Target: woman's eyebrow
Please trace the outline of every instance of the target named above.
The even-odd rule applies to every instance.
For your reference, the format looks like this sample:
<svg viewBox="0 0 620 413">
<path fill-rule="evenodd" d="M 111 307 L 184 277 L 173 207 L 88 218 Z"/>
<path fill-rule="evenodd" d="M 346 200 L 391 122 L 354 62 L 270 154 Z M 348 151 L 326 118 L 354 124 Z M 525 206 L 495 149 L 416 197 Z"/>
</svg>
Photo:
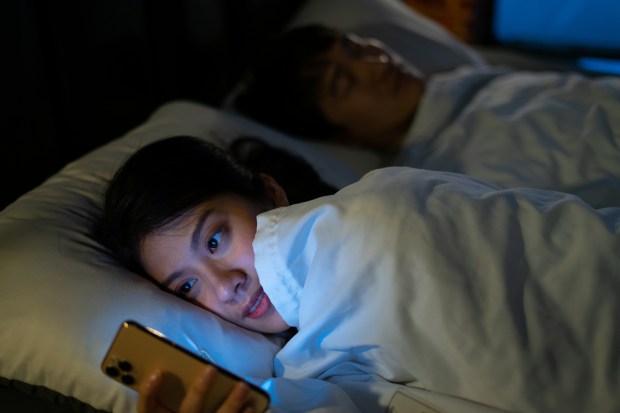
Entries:
<svg viewBox="0 0 620 413">
<path fill-rule="evenodd" d="M 208 209 L 200 215 L 192 233 L 190 247 L 193 252 L 196 252 L 199 246 L 201 239 L 202 229 L 206 221 L 213 210 L 212 209 Z M 162 286 L 167 288 L 183 275 L 182 271 L 176 271 L 171 274 L 162 282 Z"/>
<path fill-rule="evenodd" d="M 181 277 L 183 273 L 180 271 L 176 271 L 168 276 L 162 283 L 162 286 L 166 288 L 166 289 L 170 289 L 170 287 L 175 281 Z"/>
<path fill-rule="evenodd" d="M 208 209 L 202 213 L 196 223 L 191 239 L 191 249 L 194 253 L 197 251 L 199 244 L 202 238 L 201 235 L 204 224 L 213 210 L 214 209 Z"/>
</svg>

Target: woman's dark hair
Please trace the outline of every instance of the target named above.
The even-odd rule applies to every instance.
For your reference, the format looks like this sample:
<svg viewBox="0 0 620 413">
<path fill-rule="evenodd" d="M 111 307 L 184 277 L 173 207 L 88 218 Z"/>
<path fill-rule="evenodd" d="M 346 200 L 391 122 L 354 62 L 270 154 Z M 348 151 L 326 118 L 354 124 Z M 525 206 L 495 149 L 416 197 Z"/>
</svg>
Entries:
<svg viewBox="0 0 620 413">
<path fill-rule="evenodd" d="M 312 166 L 301 157 L 290 153 L 280 148 L 272 146 L 253 136 L 242 136 L 232 142 L 230 149 L 231 155 L 242 165 L 255 173 L 263 173 L 271 176 L 285 190 L 289 203 L 294 204 L 303 202 L 323 196 L 334 194 L 338 189 L 324 182 Z"/>
<path fill-rule="evenodd" d="M 218 195 L 229 193 L 239 195 L 253 202 L 266 202 L 262 177 L 237 164 L 227 152 L 208 142 L 193 137 L 179 136 L 162 140 L 143 147 L 133 154 L 117 172 L 113 178 L 105 194 L 103 215 L 95 231 L 101 242 L 115 253 L 118 259 L 134 271 L 146 275 L 140 261 L 140 245 L 145 236 L 169 223 L 200 204 Z"/>
<path fill-rule="evenodd" d="M 230 153 L 204 140 L 186 136 L 176 136 L 147 145 L 135 152 L 115 174 L 105 194 L 103 213 L 95 228 L 95 234 L 102 244 L 109 248 L 123 264 L 132 270 L 148 277 L 140 261 L 140 244 L 148 234 L 166 225 L 202 203 L 222 194 L 235 194 L 259 205 L 269 205 L 261 173 L 270 175 L 281 185 L 291 203 L 296 203 L 335 193 L 335 188 L 323 182 L 316 172 L 304 159 L 269 145 L 254 137 L 242 137 L 231 144 Z"/>
<path fill-rule="evenodd" d="M 309 25 L 293 29 L 266 43 L 264 48 L 258 53 L 244 89 L 233 103 L 236 110 L 267 125 L 296 136 L 319 140 L 326 139 L 341 129 L 327 120 L 318 106 L 319 81 L 325 64 L 321 57 L 342 36 L 339 31 L 320 25 Z"/>
</svg>

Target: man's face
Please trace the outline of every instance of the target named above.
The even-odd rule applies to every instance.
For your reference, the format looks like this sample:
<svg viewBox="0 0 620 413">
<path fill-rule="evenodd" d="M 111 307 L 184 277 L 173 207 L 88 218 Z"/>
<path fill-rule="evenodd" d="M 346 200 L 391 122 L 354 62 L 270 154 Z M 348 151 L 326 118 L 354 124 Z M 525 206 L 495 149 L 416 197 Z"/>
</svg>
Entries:
<svg viewBox="0 0 620 413">
<path fill-rule="evenodd" d="M 408 128 L 423 92 L 424 86 L 422 81 L 402 58 L 375 39 L 366 39 L 350 34 L 344 36 L 331 47 L 322 58 L 327 64 L 320 81 L 321 89 L 317 103 L 328 121 L 341 127 L 344 131 L 341 141 L 352 144 L 371 147 L 377 149 L 385 149 L 400 140 Z"/>
</svg>

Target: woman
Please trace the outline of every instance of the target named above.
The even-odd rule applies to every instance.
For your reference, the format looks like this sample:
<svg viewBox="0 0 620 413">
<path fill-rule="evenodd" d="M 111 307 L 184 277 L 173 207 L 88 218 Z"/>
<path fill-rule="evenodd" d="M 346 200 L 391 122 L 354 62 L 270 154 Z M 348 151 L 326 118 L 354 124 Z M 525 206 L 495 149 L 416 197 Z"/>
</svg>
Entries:
<svg viewBox="0 0 620 413">
<path fill-rule="evenodd" d="M 617 364 L 619 350 L 613 342 L 620 328 L 614 315 L 620 308 L 620 208 L 592 209 L 574 196 L 555 192 L 523 189 L 504 190 L 462 175 L 394 167 L 375 171 L 336 194 L 289 206 L 284 189 L 270 176 L 250 173 L 230 160 L 226 153 L 196 139 L 181 137 L 161 141 L 136 152 L 116 175 L 107 193 L 102 232 L 105 243 L 133 270 L 142 273 L 164 288 L 247 329 L 271 333 L 298 330 L 277 356 L 276 375 L 291 378 L 317 378 L 349 386 L 356 382 L 407 383 L 507 410 L 535 411 L 617 405 L 617 378 L 607 375 L 608 366 Z M 188 396 L 190 406 L 208 396 L 208 373 Z M 141 410 L 156 399 L 158 376 L 141 393 Z M 222 407 L 222 411 L 234 411 L 242 402 L 242 387 Z M 596 354 L 596 362 L 583 355 Z"/>
<path fill-rule="evenodd" d="M 101 241 L 111 249 L 125 265 L 172 292 L 248 329 L 271 333 L 289 330 L 262 292 L 253 265 L 252 242 L 255 230 L 255 216 L 260 212 L 279 206 L 289 205 L 287 195 L 271 175 L 284 182 L 294 203 L 334 193 L 336 189 L 321 180 L 312 167 L 301 158 L 266 144 L 256 137 L 245 136 L 232 142 L 229 153 L 209 143 L 191 137 L 178 137 L 147 146 L 135 154 L 115 176 L 106 194 L 104 215 L 96 231 Z M 165 263 L 183 256 L 181 235 L 175 228 L 191 228 L 200 231 L 192 234 L 202 249 L 206 248 L 213 257 L 204 268 L 193 268 L 198 272 L 207 272 L 214 275 L 206 289 L 207 281 L 169 270 Z M 207 369 L 190 390 L 181 411 L 199 411 L 201 401 L 206 397 L 215 377 L 214 369 Z M 142 389 L 137 410 L 144 412 L 165 412 L 165 408 L 157 403 L 155 396 L 161 379 L 160 372 L 154 372 Z M 243 409 L 247 394 L 247 387 L 240 382 L 222 407 L 221 412 L 252 411 Z M 234 252 L 229 248 L 224 258 L 218 248 L 222 241 L 229 242 L 230 233 L 236 234 Z M 202 231 L 215 226 L 219 229 L 207 233 Z"/>
</svg>

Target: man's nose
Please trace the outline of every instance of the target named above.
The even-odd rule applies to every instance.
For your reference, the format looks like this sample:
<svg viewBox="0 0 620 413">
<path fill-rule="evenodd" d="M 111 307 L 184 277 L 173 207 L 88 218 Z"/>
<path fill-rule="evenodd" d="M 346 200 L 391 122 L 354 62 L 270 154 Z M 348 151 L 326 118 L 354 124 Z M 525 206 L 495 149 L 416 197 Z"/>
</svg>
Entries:
<svg viewBox="0 0 620 413">
<path fill-rule="evenodd" d="M 379 64 L 388 64 L 391 60 L 390 55 L 384 51 L 379 51 L 375 53 L 369 53 L 362 55 L 359 59 L 361 62 Z"/>
<path fill-rule="evenodd" d="M 382 80 L 386 77 L 386 72 L 390 69 L 385 63 L 377 61 L 358 61 L 350 67 L 359 86 L 363 87 L 366 86 L 374 88 L 381 84 Z"/>
</svg>

